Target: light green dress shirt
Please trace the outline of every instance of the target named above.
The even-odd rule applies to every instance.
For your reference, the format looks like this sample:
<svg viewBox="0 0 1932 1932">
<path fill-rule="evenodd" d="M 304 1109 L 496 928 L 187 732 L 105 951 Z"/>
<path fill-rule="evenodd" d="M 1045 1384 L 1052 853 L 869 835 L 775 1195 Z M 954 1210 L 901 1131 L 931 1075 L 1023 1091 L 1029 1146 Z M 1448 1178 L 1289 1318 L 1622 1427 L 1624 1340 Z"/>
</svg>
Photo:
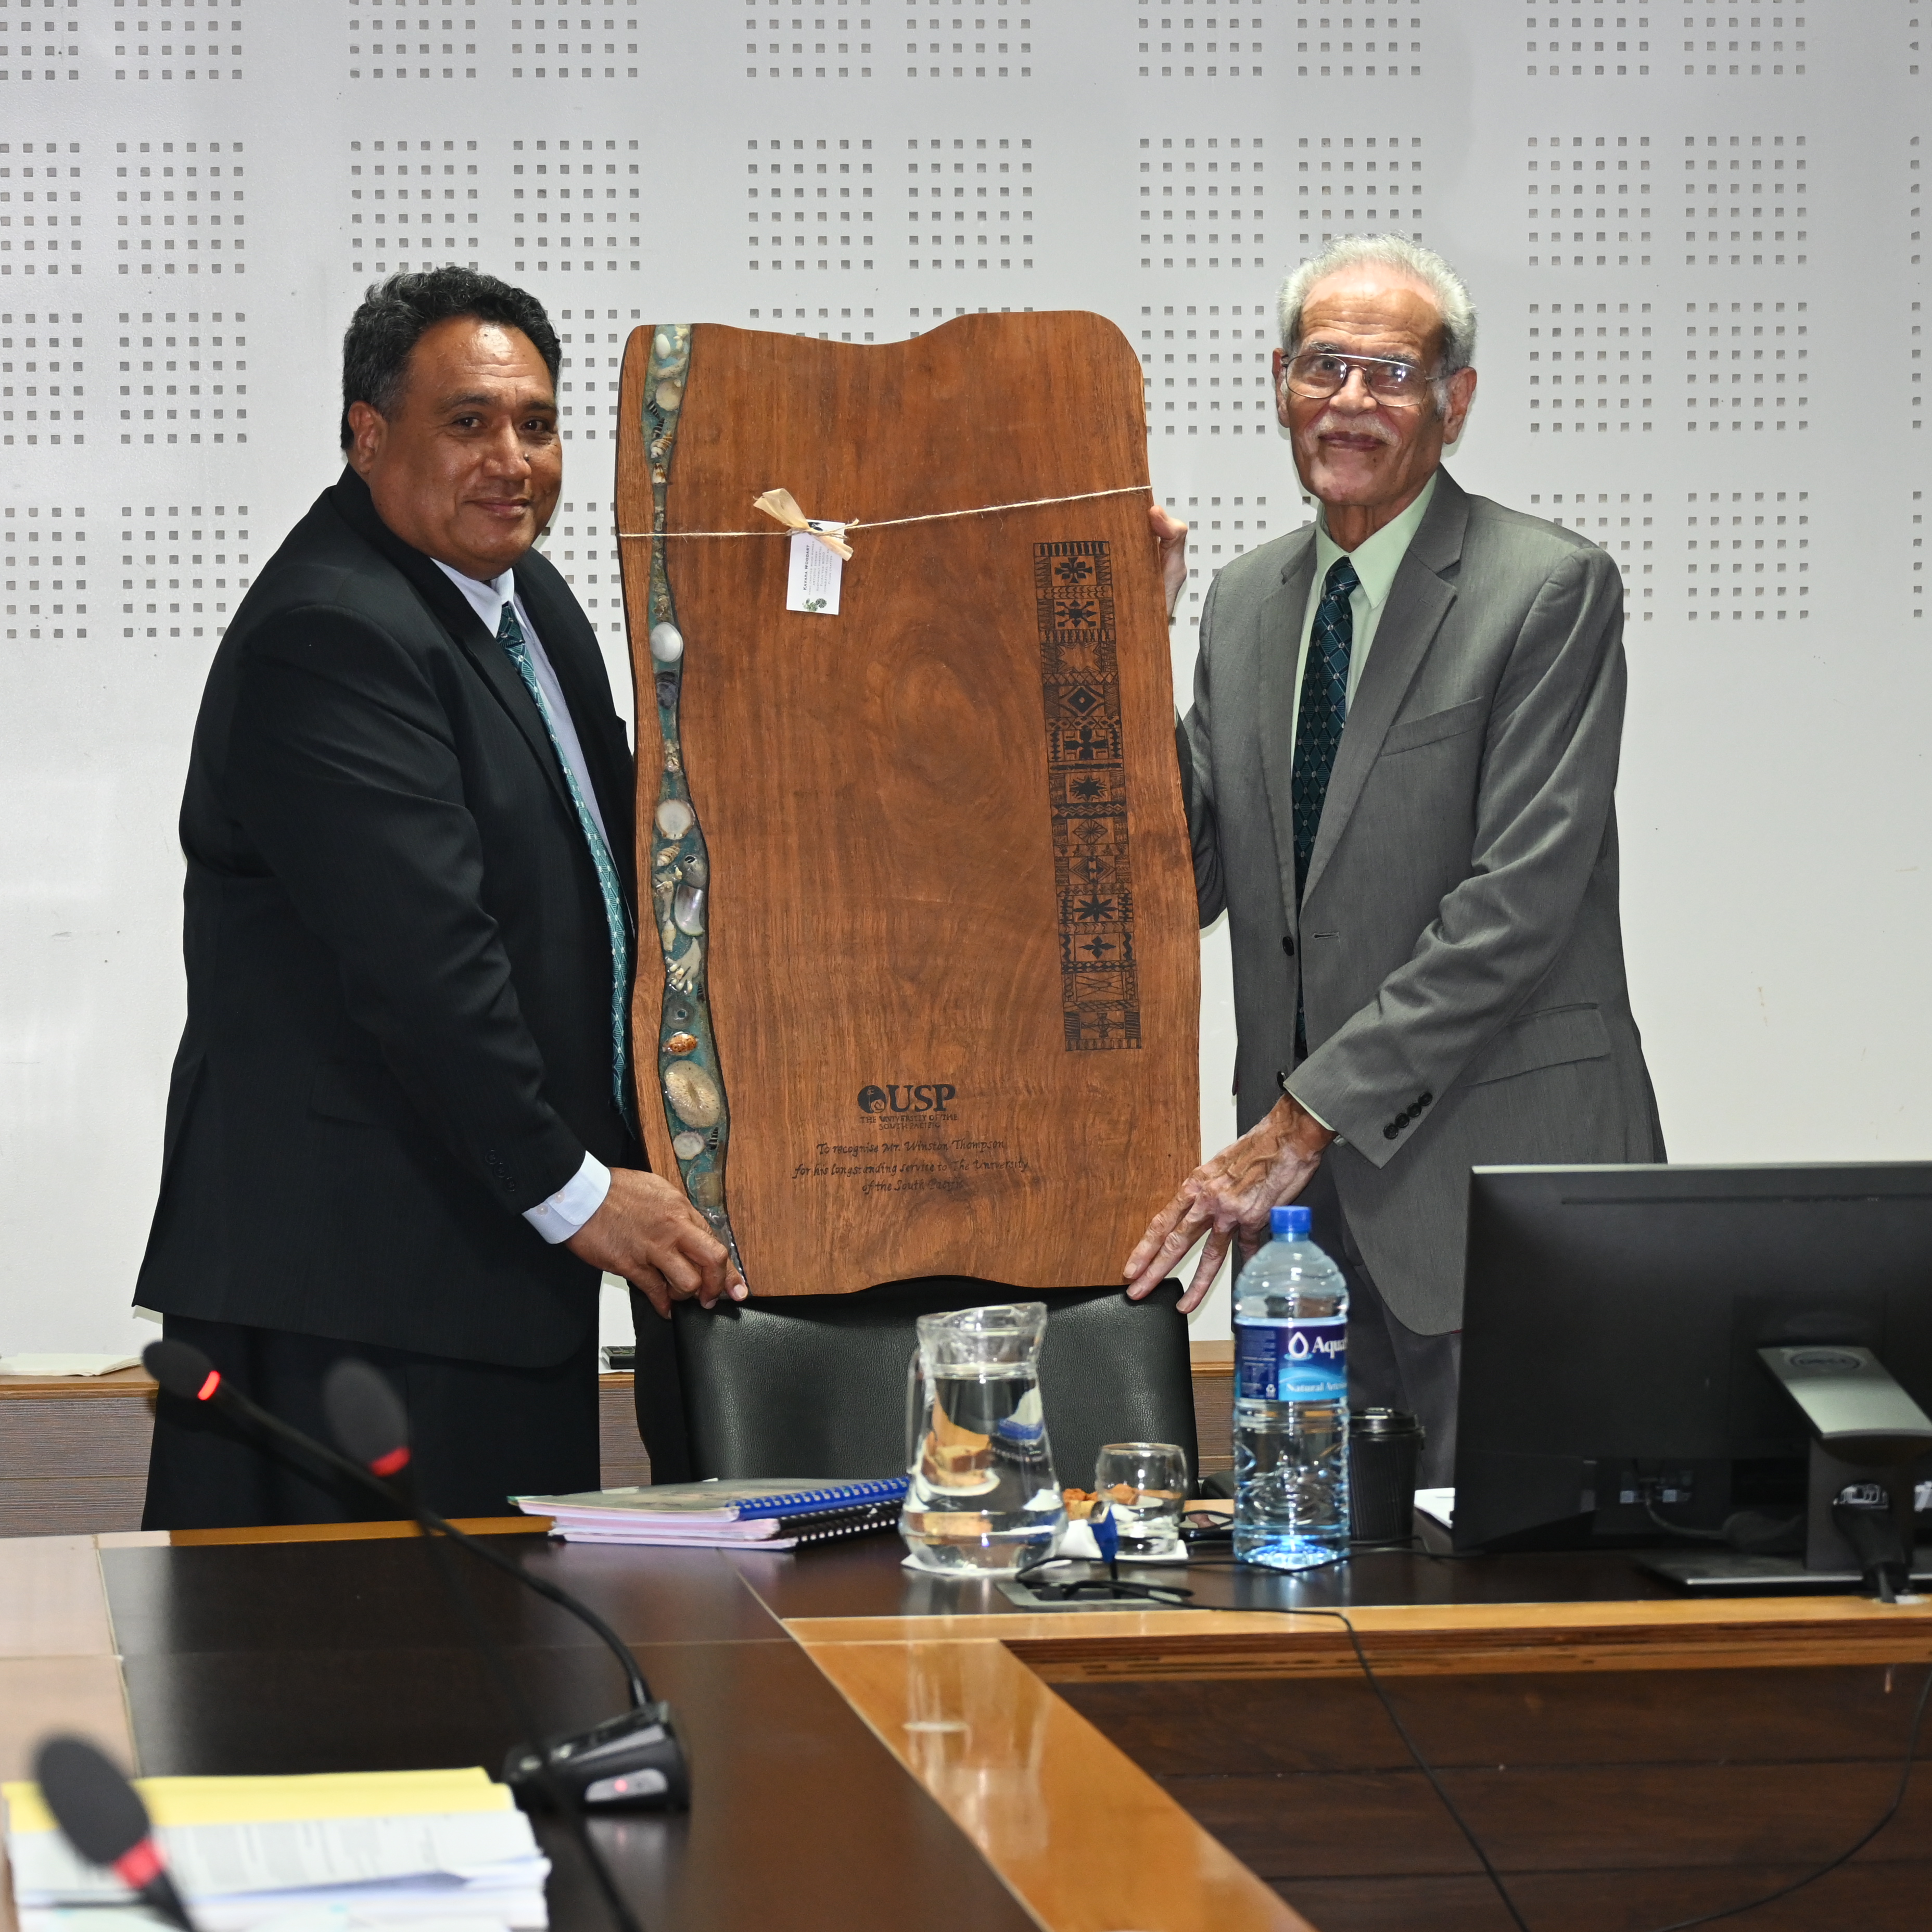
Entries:
<svg viewBox="0 0 1932 1932">
<path fill-rule="evenodd" d="M 1346 691 L 1350 709 L 1395 576 L 1432 500 L 1437 480 L 1432 474 L 1417 499 L 1395 518 L 1366 539 L 1352 553 L 1342 551 L 1328 534 L 1324 509 L 1317 509 L 1315 568 L 1300 624 L 1294 676 L 1295 713 L 1290 721 L 1289 760 L 1292 764 L 1301 690 L 1313 623 L 1328 572 L 1337 559 L 1348 555 L 1360 581 L 1351 598 L 1353 633 Z"/>
</svg>

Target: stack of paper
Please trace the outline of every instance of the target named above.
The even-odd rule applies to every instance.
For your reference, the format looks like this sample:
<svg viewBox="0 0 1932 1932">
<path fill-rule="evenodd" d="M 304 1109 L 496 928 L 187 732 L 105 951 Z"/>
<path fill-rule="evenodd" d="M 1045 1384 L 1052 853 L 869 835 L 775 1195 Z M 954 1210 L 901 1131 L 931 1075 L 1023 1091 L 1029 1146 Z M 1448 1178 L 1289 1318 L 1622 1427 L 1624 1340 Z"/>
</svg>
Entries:
<svg viewBox="0 0 1932 1932">
<path fill-rule="evenodd" d="M 750 1479 L 639 1487 L 514 1498 L 524 1511 L 552 1519 L 552 1534 L 573 1541 L 778 1550 L 896 1526 L 908 1479 L 899 1478 L 870 1480 Z"/>
<path fill-rule="evenodd" d="M 175 1882 L 202 1932 L 345 1932 L 361 1927 L 454 1928 L 543 1928 L 548 1922 L 543 1886 L 550 1867 L 507 1788 L 474 1768 L 270 1778 L 166 1778 L 136 1780 Z M 117 1925 L 154 1927 L 112 1873 L 83 1862 L 58 1833 L 34 1784 L 0 1786 L 7 1813 L 6 1839 L 21 1932 L 108 1932 Z"/>
<path fill-rule="evenodd" d="M 140 1365 L 139 1355 L 93 1353 L 41 1353 L 0 1357 L 0 1376 L 48 1378 L 100 1376 Z"/>
</svg>

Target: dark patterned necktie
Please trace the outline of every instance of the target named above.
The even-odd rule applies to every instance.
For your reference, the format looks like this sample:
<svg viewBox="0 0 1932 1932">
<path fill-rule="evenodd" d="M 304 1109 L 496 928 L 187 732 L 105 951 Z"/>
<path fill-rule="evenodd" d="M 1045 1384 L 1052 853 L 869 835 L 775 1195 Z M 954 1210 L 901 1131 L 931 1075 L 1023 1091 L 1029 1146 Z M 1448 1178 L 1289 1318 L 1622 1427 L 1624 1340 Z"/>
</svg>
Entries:
<svg viewBox="0 0 1932 1932">
<path fill-rule="evenodd" d="M 1310 858 L 1346 716 L 1348 672 L 1353 634 L 1352 596 L 1360 580 L 1349 559 L 1344 555 L 1330 566 L 1311 629 L 1299 700 L 1292 777 L 1297 906 L 1299 909 Z M 1298 991 L 1295 1027 L 1295 1055 L 1298 1063 L 1308 1056 L 1304 995 Z"/>
<path fill-rule="evenodd" d="M 1360 581 L 1350 560 L 1344 555 L 1330 566 L 1312 623 L 1299 699 L 1292 778 L 1297 902 L 1299 905 L 1346 718 L 1353 623 L 1351 598 Z"/>
</svg>

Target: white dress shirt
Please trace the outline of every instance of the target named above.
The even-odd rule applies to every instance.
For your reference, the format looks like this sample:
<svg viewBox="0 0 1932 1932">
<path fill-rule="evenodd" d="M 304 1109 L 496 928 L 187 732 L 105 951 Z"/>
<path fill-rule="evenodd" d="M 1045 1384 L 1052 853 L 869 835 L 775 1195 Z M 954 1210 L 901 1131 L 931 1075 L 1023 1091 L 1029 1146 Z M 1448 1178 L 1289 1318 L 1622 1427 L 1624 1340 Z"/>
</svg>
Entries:
<svg viewBox="0 0 1932 1932">
<path fill-rule="evenodd" d="M 596 793 L 575 728 L 554 670 L 525 608 L 514 592 L 514 572 L 508 571 L 488 583 L 476 580 L 433 558 L 440 569 L 463 594 L 494 636 L 497 633 L 506 602 L 514 609 L 559 746 L 586 804 L 608 842 Z M 547 1243 L 557 1245 L 572 1238 L 602 1206 L 610 1187 L 610 1171 L 586 1150 L 580 1168 L 564 1186 L 524 1215 Z"/>
</svg>

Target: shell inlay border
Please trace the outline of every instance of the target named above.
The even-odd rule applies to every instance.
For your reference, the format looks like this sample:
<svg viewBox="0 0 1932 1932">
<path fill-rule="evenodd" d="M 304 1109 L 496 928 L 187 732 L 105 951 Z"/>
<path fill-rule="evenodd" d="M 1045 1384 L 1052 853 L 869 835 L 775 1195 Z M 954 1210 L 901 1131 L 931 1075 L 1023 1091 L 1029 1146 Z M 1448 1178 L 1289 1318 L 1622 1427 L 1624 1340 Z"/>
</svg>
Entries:
<svg viewBox="0 0 1932 1932">
<path fill-rule="evenodd" d="M 1102 540 L 1040 542 L 1033 545 L 1066 1050 L 1138 1049 L 1142 1042 L 1138 971 L 1133 941 L 1133 897 L 1110 545 Z"/>
<path fill-rule="evenodd" d="M 682 679 L 687 658 L 666 567 L 667 502 L 670 472 L 689 368 L 692 326 L 667 323 L 652 327 L 643 394 L 642 428 L 652 490 L 652 530 L 647 600 L 648 646 L 659 734 L 659 785 L 651 821 L 648 893 L 664 964 L 664 980 L 656 1055 L 659 1099 L 688 1198 L 742 1267 L 726 1202 L 725 1170 L 729 1138 L 728 1100 L 716 1048 L 708 989 L 709 908 L 712 884 L 709 855 L 686 772 L 679 728 Z M 648 756 L 646 733 L 639 730 L 639 764 Z"/>
</svg>

